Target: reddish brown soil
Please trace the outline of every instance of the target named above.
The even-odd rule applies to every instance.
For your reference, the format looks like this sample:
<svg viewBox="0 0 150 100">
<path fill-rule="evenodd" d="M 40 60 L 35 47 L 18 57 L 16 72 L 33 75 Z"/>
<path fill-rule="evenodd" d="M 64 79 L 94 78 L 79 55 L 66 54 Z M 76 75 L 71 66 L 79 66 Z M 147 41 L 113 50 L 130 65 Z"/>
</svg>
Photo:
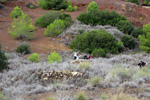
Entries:
<svg viewBox="0 0 150 100">
<path fill-rule="evenodd" d="M 25 0 L 20 2 L 18 1 L 9 1 L 2 4 L 6 6 L 5 7 L 4 9 L 0 9 L 0 44 L 2 45 L 2 49 L 6 51 L 11 51 L 15 50 L 18 44 L 22 42 L 26 42 L 30 44 L 33 52 L 42 53 L 48 53 L 51 51 L 71 51 L 71 49 L 70 49 L 63 44 L 61 43 L 61 39 L 57 38 L 51 39 L 49 37 L 45 37 L 43 34 L 44 32 L 44 28 L 41 28 L 35 27 L 36 31 L 35 32 L 36 38 L 30 41 L 23 41 L 12 39 L 12 38 L 8 33 L 8 28 L 10 27 L 11 23 L 13 20 L 10 18 L 9 17 L 10 14 L 13 9 L 13 7 L 18 6 L 22 8 L 23 12 L 29 15 L 33 20 L 33 22 L 34 22 L 36 18 L 42 15 L 47 11 L 50 11 L 48 10 L 43 10 L 39 8 L 34 9 L 30 9 L 26 7 L 24 7 L 25 3 L 30 2 L 31 2 L 34 4 L 36 4 L 36 2 L 32 2 L 31 0 Z M 94 0 L 95 1 L 100 5 L 100 9 L 104 10 L 106 9 L 110 11 L 114 11 L 113 10 L 123 15 L 127 16 L 128 19 L 136 26 L 141 26 L 150 22 L 150 9 L 143 8 L 132 3 L 128 3 L 124 2 L 121 0 Z M 87 5 L 93 0 L 69 0 L 73 3 L 71 4 L 78 6 L 79 10 L 80 11 L 74 12 L 68 12 L 72 17 L 75 20 L 77 16 L 83 12 L 87 11 L 86 10 Z M 142 19 L 144 20 L 140 20 L 140 17 L 144 18 Z M 130 7 L 132 11 L 129 11 Z"/>
</svg>

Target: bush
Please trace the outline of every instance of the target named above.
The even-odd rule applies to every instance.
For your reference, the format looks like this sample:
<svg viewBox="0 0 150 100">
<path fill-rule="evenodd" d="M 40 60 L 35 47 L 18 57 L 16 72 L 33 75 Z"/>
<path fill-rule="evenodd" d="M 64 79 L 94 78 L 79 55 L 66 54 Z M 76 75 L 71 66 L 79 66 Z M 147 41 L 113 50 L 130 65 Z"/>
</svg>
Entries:
<svg viewBox="0 0 150 100">
<path fill-rule="evenodd" d="M 4 52 L 2 52 L 1 47 L 0 45 L 0 71 L 2 71 L 2 70 L 7 68 L 8 66 L 8 62 Z"/>
<path fill-rule="evenodd" d="M 146 77 L 150 77 L 150 73 L 148 72 L 150 72 L 150 68 L 146 67 L 148 68 L 144 67 L 142 68 L 136 71 L 138 72 L 134 73 L 133 78 L 134 79 Z"/>
<path fill-rule="evenodd" d="M 65 0 L 40 0 L 37 2 L 39 7 L 43 9 L 59 9 L 57 10 L 62 9 L 68 8 L 67 7 L 67 3 L 66 5 Z"/>
<path fill-rule="evenodd" d="M 28 57 L 28 61 L 29 60 L 33 62 L 39 62 L 39 55 L 36 53 L 32 54 Z"/>
<path fill-rule="evenodd" d="M 143 25 L 143 31 L 147 33 L 150 33 L 150 24 L 145 24 L 147 25 Z"/>
<path fill-rule="evenodd" d="M 61 14 L 60 12 L 56 11 L 50 11 L 52 12 L 47 12 L 46 14 L 41 16 L 35 20 L 34 25 L 39 27 L 44 28 L 45 26 L 45 28 L 52 23 L 58 18 L 64 20 L 64 21 L 66 25 L 66 27 L 70 26 L 72 21 L 71 16 L 70 15 L 65 13 Z"/>
<path fill-rule="evenodd" d="M 82 52 L 91 53 L 94 49 L 101 48 L 105 50 L 107 52 L 114 53 L 118 53 L 118 47 L 114 37 L 106 31 L 104 30 L 91 30 L 93 31 L 86 32 L 82 34 L 77 35 L 70 45 L 70 46 L 72 49 L 76 49 L 82 51 Z"/>
<path fill-rule="evenodd" d="M 150 32 L 148 33 L 145 34 L 147 35 L 139 35 L 139 38 L 138 36 L 140 43 L 140 49 L 146 52 L 146 53 L 150 53 Z"/>
<path fill-rule="evenodd" d="M 106 10 L 94 10 L 94 11 L 90 13 L 86 12 L 81 14 L 77 17 L 77 19 L 85 24 L 100 25 L 109 25 L 116 26 L 117 23 L 122 20 L 127 20 L 125 16 L 121 16 L 115 12 L 110 12 Z"/>
<path fill-rule="evenodd" d="M 128 21 L 127 20 L 125 21 L 121 20 L 123 21 L 119 21 L 116 25 L 117 28 L 122 32 L 126 34 L 129 34 L 130 35 L 134 29 L 133 25 Z"/>
<path fill-rule="evenodd" d="M 79 7 L 75 6 L 73 7 L 74 11 L 77 11 L 79 9 L 77 8 Z"/>
<path fill-rule="evenodd" d="M 99 10 L 99 7 L 95 1 L 93 1 L 88 5 L 87 10 L 87 12 L 91 13 L 92 12 L 95 10 Z"/>
<path fill-rule="evenodd" d="M 130 49 L 134 49 L 136 45 L 136 41 L 135 41 L 134 37 L 133 37 L 129 35 L 125 35 L 121 37 L 121 41 L 122 41 L 124 46 L 129 48 Z"/>
<path fill-rule="evenodd" d="M 31 7 L 29 8 L 34 9 L 34 6 L 32 5 L 29 6 Z"/>
<path fill-rule="evenodd" d="M 104 50 L 101 48 L 97 49 L 95 49 L 92 51 L 92 55 L 95 57 L 100 57 L 101 56 L 102 57 L 106 57 L 106 53 L 105 50 Z"/>
<path fill-rule="evenodd" d="M 145 35 L 147 33 L 143 31 L 142 28 L 136 28 L 138 29 L 134 29 L 131 34 L 133 37 L 138 38 L 139 35 Z"/>
<path fill-rule="evenodd" d="M 150 0 L 145 0 L 144 3 L 148 5 L 150 5 Z"/>
<path fill-rule="evenodd" d="M 83 92 L 79 92 L 76 97 L 76 100 L 89 100 L 88 96 Z"/>
<path fill-rule="evenodd" d="M 18 39 L 18 38 L 26 40 L 33 39 L 32 33 L 33 35 L 34 31 L 34 26 L 32 24 L 32 20 L 28 15 L 24 14 L 21 14 L 23 15 L 18 18 L 16 20 L 15 18 L 11 25 L 12 29 L 11 31 L 9 28 L 9 34 L 14 38 Z"/>
<path fill-rule="evenodd" d="M 138 6 L 140 4 L 139 1 L 140 0 L 125 0 L 128 2 L 136 3 Z"/>
<path fill-rule="evenodd" d="M 51 96 L 50 96 L 45 99 L 46 100 L 56 100 L 55 97 Z"/>
<path fill-rule="evenodd" d="M 80 68 L 83 69 L 90 70 L 91 68 L 91 66 L 89 62 L 83 62 L 80 64 Z"/>
<path fill-rule="evenodd" d="M 123 46 L 124 46 L 122 41 L 119 40 L 117 43 L 118 47 L 118 51 L 121 52 L 123 51 Z"/>
<path fill-rule="evenodd" d="M 21 9 L 21 7 L 20 9 L 17 5 L 12 12 L 11 11 L 10 18 L 17 18 L 21 16 L 22 16 L 23 12 Z"/>
<path fill-rule="evenodd" d="M 31 52 L 30 49 L 30 45 L 26 44 L 27 43 L 23 43 L 21 44 L 17 47 L 16 52 L 23 54 L 29 54 Z"/>
<path fill-rule="evenodd" d="M 55 52 L 52 52 L 48 57 L 48 63 L 52 63 L 55 62 L 59 63 L 61 60 L 61 56 Z"/>
<path fill-rule="evenodd" d="M 44 32 L 44 35 L 47 36 L 53 37 L 62 33 L 65 28 L 65 25 L 63 20 L 57 19 L 47 27 Z"/>
<path fill-rule="evenodd" d="M 69 12 L 70 12 L 74 11 L 74 7 L 73 9 L 72 5 L 69 5 L 67 9 L 65 10 Z"/>
<path fill-rule="evenodd" d="M 101 77 L 97 76 L 95 76 L 91 78 L 91 84 L 94 85 L 99 84 L 99 83 L 101 79 Z"/>
</svg>

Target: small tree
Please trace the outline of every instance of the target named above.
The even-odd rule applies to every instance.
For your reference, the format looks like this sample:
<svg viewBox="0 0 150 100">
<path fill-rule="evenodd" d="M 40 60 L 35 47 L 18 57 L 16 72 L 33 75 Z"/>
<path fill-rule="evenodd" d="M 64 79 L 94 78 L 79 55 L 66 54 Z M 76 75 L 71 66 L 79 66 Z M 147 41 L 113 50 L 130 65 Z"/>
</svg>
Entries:
<svg viewBox="0 0 150 100">
<path fill-rule="evenodd" d="M 13 30 L 9 29 L 9 33 L 12 37 L 17 39 L 18 38 L 28 40 L 29 39 L 33 39 L 32 33 L 33 35 L 34 31 L 34 26 L 32 24 L 32 20 L 28 15 L 24 14 L 21 14 L 23 15 L 18 18 L 16 20 L 15 18 L 11 25 L 12 29 Z"/>
<path fill-rule="evenodd" d="M 25 43 L 20 44 L 16 49 L 17 54 L 18 53 L 25 54 L 29 54 L 31 52 L 30 47 L 31 46 Z"/>
<path fill-rule="evenodd" d="M 62 33 L 62 32 L 65 28 L 65 25 L 63 20 L 57 19 L 53 22 L 53 23 L 48 26 L 47 29 L 45 29 L 44 35 L 47 36 L 53 37 Z"/>
<path fill-rule="evenodd" d="M 95 1 L 94 1 L 90 3 L 87 8 L 87 12 L 92 12 L 94 10 L 99 10 L 99 7 Z"/>
<path fill-rule="evenodd" d="M 20 9 L 17 5 L 12 12 L 11 11 L 10 18 L 19 18 L 17 17 L 22 16 L 23 12 L 21 9 L 21 7 Z"/>
<path fill-rule="evenodd" d="M 149 32 L 150 34 L 150 24 L 145 24 L 147 25 L 143 25 L 143 31 L 147 33 Z"/>
<path fill-rule="evenodd" d="M 52 63 L 55 62 L 59 63 L 61 60 L 61 56 L 55 52 L 52 52 L 48 57 L 48 63 Z"/>
<path fill-rule="evenodd" d="M 5 55 L 5 53 L 1 51 L 1 45 L 0 48 L 0 71 L 8 67 L 8 63 L 7 58 Z"/>
<path fill-rule="evenodd" d="M 150 5 L 150 0 L 145 0 L 144 3 L 148 5 Z"/>
</svg>

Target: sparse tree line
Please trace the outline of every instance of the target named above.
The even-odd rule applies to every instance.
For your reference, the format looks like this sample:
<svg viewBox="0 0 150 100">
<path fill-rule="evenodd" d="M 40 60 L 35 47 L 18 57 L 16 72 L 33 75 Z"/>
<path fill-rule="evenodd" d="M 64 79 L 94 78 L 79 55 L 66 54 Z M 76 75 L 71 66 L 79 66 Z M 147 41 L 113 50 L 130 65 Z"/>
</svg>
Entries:
<svg viewBox="0 0 150 100">
<path fill-rule="evenodd" d="M 88 4 L 87 11 L 81 14 L 77 17 L 78 20 L 85 24 L 90 24 L 94 26 L 97 25 L 109 25 L 117 27 L 120 31 L 124 33 L 125 35 L 121 37 L 119 41 L 116 41 L 114 37 L 110 34 L 104 30 L 95 30 L 83 33 L 76 36 L 70 45 L 70 47 L 74 50 L 79 50 L 79 51 L 91 54 L 96 57 L 100 56 L 104 57 L 109 53 L 117 54 L 123 51 L 124 47 L 131 49 L 134 49 L 137 43 L 136 44 L 135 37 L 136 39 L 137 37 L 140 42 L 140 49 L 143 50 L 148 53 L 150 52 L 150 45 L 149 47 L 150 41 L 149 37 L 150 33 L 150 24 L 144 25 L 143 24 L 143 28 L 134 28 L 134 27 L 131 22 L 128 21 L 125 16 L 120 15 L 115 12 L 110 12 L 106 10 L 99 10 L 99 6 L 93 1 L 89 5 Z M 14 19 L 14 20 L 11 25 L 11 28 L 8 29 L 9 33 L 13 38 L 18 39 L 28 40 L 33 39 L 35 38 L 33 34 L 35 33 L 34 29 L 34 25 L 42 28 L 46 28 L 43 35 L 47 36 L 54 37 L 62 33 L 64 29 L 68 27 L 72 24 L 72 20 L 70 15 L 62 12 L 56 11 L 50 11 L 36 19 L 33 26 L 32 23 L 32 18 L 30 18 L 26 13 L 25 15 L 19 6 L 15 7 L 13 11 L 11 12 L 10 17 Z M 38 3 L 40 7 L 44 6 L 43 10 L 44 9 L 60 9 L 67 6 L 64 5 L 71 5 L 70 1 L 67 2 L 67 3 L 63 0 L 54 0 L 53 2 L 44 0 L 40 0 Z M 24 45 L 20 47 L 20 51 L 17 47 L 16 51 L 24 54 L 29 53 L 29 47 L 30 46 L 22 44 Z M 31 61 L 36 62 L 40 61 L 37 59 L 39 58 L 38 54 L 34 53 L 36 54 L 31 54 L 31 55 L 28 59 Z M 59 56 L 57 59 L 58 54 L 53 54 L 57 57 L 56 58 L 55 62 L 61 62 L 56 60 L 60 58 Z M 55 4 L 55 3 L 60 6 L 47 6 L 50 5 Z M 44 8 L 46 7 L 52 7 L 50 8 Z M 50 61 L 48 62 L 52 62 L 54 61 Z M 42 4 L 40 3 L 45 2 Z M 51 57 L 48 58 L 51 59 Z"/>
</svg>

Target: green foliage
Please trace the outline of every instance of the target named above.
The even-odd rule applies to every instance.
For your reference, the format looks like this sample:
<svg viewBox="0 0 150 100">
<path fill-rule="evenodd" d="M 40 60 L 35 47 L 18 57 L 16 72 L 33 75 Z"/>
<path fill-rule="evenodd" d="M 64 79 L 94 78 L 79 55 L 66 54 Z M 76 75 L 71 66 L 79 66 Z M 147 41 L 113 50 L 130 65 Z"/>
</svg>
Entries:
<svg viewBox="0 0 150 100">
<path fill-rule="evenodd" d="M 140 17 L 140 20 L 143 20 L 143 17 Z"/>
<path fill-rule="evenodd" d="M 34 6 L 32 5 L 29 6 L 31 7 L 29 8 L 34 9 Z"/>
<path fill-rule="evenodd" d="M 90 70 L 91 68 L 91 66 L 89 62 L 83 62 L 80 64 L 80 68 L 83 69 Z"/>
<path fill-rule="evenodd" d="M 87 12 L 91 13 L 92 12 L 95 10 L 99 10 L 99 7 L 95 1 L 93 1 L 88 5 L 87 10 Z"/>
<path fill-rule="evenodd" d="M 8 62 L 4 52 L 2 52 L 1 47 L 0 45 L 0 71 L 2 71 L 2 70 L 7 68 L 8 66 Z"/>
<path fill-rule="evenodd" d="M 34 25 L 38 26 L 39 27 L 44 28 L 45 26 L 45 28 L 50 24 L 54 22 L 61 14 L 60 12 L 55 11 L 52 11 L 48 12 L 44 15 L 41 16 L 35 20 Z"/>
<path fill-rule="evenodd" d="M 62 9 L 68 8 L 67 7 L 67 3 L 65 3 L 65 0 L 40 0 L 37 2 L 39 7 L 43 9 L 59 9 L 57 10 Z"/>
<path fill-rule="evenodd" d="M 125 0 L 128 2 L 136 3 L 138 6 L 140 4 L 139 1 L 140 0 Z"/>
<path fill-rule="evenodd" d="M 59 10 L 62 12 L 64 12 L 64 9 Z"/>
<path fill-rule="evenodd" d="M 15 18 L 11 25 L 12 29 L 13 30 L 9 29 L 7 30 L 9 30 L 9 34 L 14 38 L 18 39 L 18 38 L 26 40 L 33 39 L 32 33 L 33 35 L 34 31 L 34 26 L 32 24 L 32 20 L 28 15 L 24 14 L 21 14 L 23 15 L 18 18 L 16 20 Z"/>
<path fill-rule="evenodd" d="M 39 27 L 44 28 L 45 26 L 45 28 L 52 23 L 58 18 L 62 20 L 64 20 L 64 22 L 66 26 L 67 27 L 71 25 L 72 19 L 70 15 L 65 13 L 61 14 L 61 12 L 55 11 L 52 11 L 48 12 L 44 15 L 43 15 L 36 19 L 36 22 L 35 20 L 34 25 Z"/>
<path fill-rule="evenodd" d="M 77 18 L 77 19 L 85 24 L 100 25 L 109 25 L 116 26 L 117 23 L 122 20 L 127 20 L 125 16 L 121 16 L 115 12 L 110 12 L 106 10 L 94 10 L 94 11 L 89 13 L 87 12 L 80 14 Z"/>
<path fill-rule="evenodd" d="M 83 32 L 86 30 L 80 29 L 82 30 L 78 30 L 79 34 L 85 33 Z"/>
<path fill-rule="evenodd" d="M 69 5 L 67 9 L 65 10 L 69 12 L 70 12 L 74 11 L 74 7 L 73 9 L 72 5 Z"/>
<path fill-rule="evenodd" d="M 99 83 L 101 79 L 101 77 L 97 76 L 95 76 L 90 79 L 92 80 L 90 80 L 92 85 L 94 85 L 99 84 Z"/>
<path fill-rule="evenodd" d="M 137 71 L 133 76 L 133 79 L 135 79 L 143 77 L 150 77 L 150 68 L 149 67 L 145 68 L 147 67 L 144 67 L 138 70 Z"/>
<path fill-rule="evenodd" d="M 48 63 L 52 63 L 55 62 L 59 63 L 61 60 L 61 56 L 55 52 L 52 52 L 48 57 Z"/>
<path fill-rule="evenodd" d="M 76 100 L 89 100 L 88 96 L 83 92 L 79 92 L 76 97 Z"/>
<path fill-rule="evenodd" d="M 135 41 L 134 37 L 133 37 L 130 35 L 125 35 L 121 37 L 121 41 L 122 41 L 124 46 L 129 48 L 130 49 L 134 49 L 136 45 L 136 41 Z"/>
<path fill-rule="evenodd" d="M 120 39 L 117 43 L 118 47 L 118 51 L 121 52 L 123 51 L 123 46 L 124 46 L 122 41 Z"/>
<path fill-rule="evenodd" d="M 29 60 L 33 62 L 39 62 L 39 55 L 36 53 L 32 54 L 28 57 L 28 61 Z"/>
<path fill-rule="evenodd" d="M 108 96 L 106 94 L 102 94 L 101 97 L 102 100 L 108 100 Z"/>
<path fill-rule="evenodd" d="M 146 52 L 146 53 L 150 53 L 150 32 L 146 33 L 146 35 L 139 35 L 139 38 L 138 36 L 140 43 L 140 49 Z"/>
<path fill-rule="evenodd" d="M 23 12 L 21 9 L 21 7 L 20 9 L 17 5 L 12 12 L 11 11 L 10 18 L 17 18 L 21 16 L 22 16 Z"/>
<path fill-rule="evenodd" d="M 62 33 L 65 28 L 65 24 L 63 20 L 57 19 L 47 27 L 44 32 L 44 35 L 47 36 L 53 37 Z"/>
<path fill-rule="evenodd" d="M 147 33 L 143 31 L 142 28 L 137 28 L 133 30 L 131 34 L 133 37 L 138 38 L 139 35 L 145 35 Z"/>
<path fill-rule="evenodd" d="M 100 57 L 101 56 L 102 57 L 106 57 L 106 53 L 105 50 L 104 50 L 101 48 L 97 49 L 95 49 L 92 51 L 92 55 L 95 57 Z"/>
<path fill-rule="evenodd" d="M 147 33 L 150 33 L 150 24 L 145 24 L 147 25 L 143 25 L 143 31 Z"/>
<path fill-rule="evenodd" d="M 52 96 L 50 96 L 45 99 L 46 100 L 57 100 Z"/>
<path fill-rule="evenodd" d="M 144 3 L 148 5 L 150 5 L 150 0 L 145 0 Z"/>
<path fill-rule="evenodd" d="M 129 34 L 130 35 L 134 29 L 134 27 L 130 22 L 126 20 L 127 21 L 121 20 L 123 21 L 119 21 L 116 25 L 117 28 L 122 32 L 126 34 Z"/>
<path fill-rule="evenodd" d="M 23 43 L 21 44 L 17 47 L 16 52 L 23 54 L 29 54 L 31 52 L 30 47 L 31 46 L 25 43 Z"/>
<path fill-rule="evenodd" d="M 106 31 L 104 30 L 91 30 L 93 31 L 86 32 L 82 34 L 77 35 L 70 45 L 70 46 L 72 49 L 76 49 L 81 51 L 83 52 L 90 53 L 95 49 L 101 48 L 103 49 L 107 52 L 114 53 L 118 53 L 118 47 L 114 37 Z"/>
<path fill-rule="evenodd" d="M 75 6 L 73 7 L 74 11 L 77 11 L 79 9 L 77 8 L 79 7 Z"/>
</svg>

